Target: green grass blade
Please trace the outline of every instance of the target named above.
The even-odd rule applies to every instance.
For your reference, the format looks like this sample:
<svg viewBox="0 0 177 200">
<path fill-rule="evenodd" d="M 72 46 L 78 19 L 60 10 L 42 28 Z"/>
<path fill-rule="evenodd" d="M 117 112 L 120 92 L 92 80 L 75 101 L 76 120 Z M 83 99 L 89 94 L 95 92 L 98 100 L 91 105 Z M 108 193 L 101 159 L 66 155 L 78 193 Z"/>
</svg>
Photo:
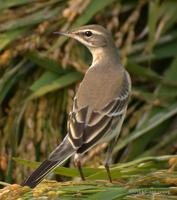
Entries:
<svg viewBox="0 0 177 200">
<path fill-rule="evenodd" d="M 28 52 L 30 53 L 25 54 L 25 57 L 37 65 L 47 70 L 55 73 L 59 75 L 62 74 L 64 74 L 66 70 L 65 70 L 60 66 L 58 62 L 56 62 L 56 61 L 44 56 L 40 55 L 38 52 L 34 51 L 32 52 Z"/>
<path fill-rule="evenodd" d="M 107 6 L 111 4 L 113 4 L 111 3 L 115 1 L 116 0 L 112 0 L 96 1 L 92 0 L 85 10 L 85 12 L 83 12 L 83 14 L 77 18 L 77 19 L 73 24 L 74 27 L 77 27 L 87 23 L 97 12 L 103 9 Z"/>
<path fill-rule="evenodd" d="M 158 19 L 158 15 L 157 15 L 159 7 L 159 0 L 154 0 L 156 1 L 149 1 L 149 8 L 148 23 L 148 30 L 149 34 L 148 43 L 148 51 L 149 51 L 153 48 L 155 41 L 155 36 L 157 23 Z"/>
<path fill-rule="evenodd" d="M 145 134 L 149 131 L 153 129 L 168 119 L 177 114 L 177 105 L 175 102 L 174 104 L 170 106 L 167 108 L 162 109 L 162 110 L 163 111 L 159 112 L 151 118 L 146 122 L 146 127 L 144 123 L 144 128 L 142 129 L 133 131 L 128 137 L 123 139 L 124 140 L 120 140 L 115 148 L 115 150 L 116 152 L 123 148 L 124 147 L 129 143 L 136 139 Z"/>
<path fill-rule="evenodd" d="M 170 87 L 166 85 L 160 85 L 160 87 L 158 89 L 157 93 L 163 95 L 164 98 L 168 101 L 174 101 L 176 99 L 177 91 L 177 87 Z M 164 77 L 168 79 L 168 80 L 175 81 L 177 80 L 177 58 L 176 56 L 173 60 L 172 64 L 170 66 L 167 70 L 164 75 Z M 170 94 L 173 94 L 173 96 L 168 95 Z"/>
<path fill-rule="evenodd" d="M 31 99 L 36 98 L 44 95 L 50 92 L 52 92 L 59 89 L 63 88 L 79 81 L 84 76 L 81 73 L 77 72 L 71 72 L 69 73 L 64 75 L 54 80 L 48 85 L 48 83 L 46 86 L 46 82 L 40 87 L 39 88 L 35 87 L 36 91 L 34 91 L 30 97 Z M 34 84 L 33 87 L 34 89 Z"/>
<path fill-rule="evenodd" d="M 39 23 L 45 20 L 52 18 L 57 15 L 60 9 L 60 7 L 57 7 L 51 10 L 47 8 L 41 10 L 33 14 L 29 15 L 26 16 L 22 18 L 9 21 L 8 21 L 5 23 L 1 23 L 0 26 L 0 31 L 5 31 L 9 30 L 16 29 L 20 28 L 34 25 Z"/>
<path fill-rule="evenodd" d="M 1 51 L 9 44 L 14 40 L 20 37 L 30 29 L 26 27 L 24 28 L 23 28 L 16 30 L 10 31 L 3 33 L 0 34 L 0 51 Z"/>
<path fill-rule="evenodd" d="M 85 199 L 90 200 L 106 200 L 110 199 L 108 200 L 118 199 L 122 197 L 123 197 L 128 194 L 128 189 L 126 189 L 122 187 L 115 187 L 113 188 L 106 188 L 105 190 L 98 192 L 87 198 Z"/>
<path fill-rule="evenodd" d="M 35 2 L 35 0 L 12 0 L 14 1 L 10 0 L 7 0 L 3 1 L 5 0 L 0 0 L 0 10 L 1 10 L 15 6 L 25 5 L 26 4 Z"/>
</svg>

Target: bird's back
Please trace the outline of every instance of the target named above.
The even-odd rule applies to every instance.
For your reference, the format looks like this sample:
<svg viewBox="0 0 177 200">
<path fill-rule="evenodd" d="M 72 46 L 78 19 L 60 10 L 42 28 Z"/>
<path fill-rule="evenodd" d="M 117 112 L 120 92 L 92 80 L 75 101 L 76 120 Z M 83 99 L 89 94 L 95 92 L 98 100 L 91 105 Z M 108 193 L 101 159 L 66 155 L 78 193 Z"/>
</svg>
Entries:
<svg viewBox="0 0 177 200">
<path fill-rule="evenodd" d="M 100 110 L 108 103 L 113 99 L 119 96 L 120 91 L 121 87 L 120 86 L 122 83 L 123 76 L 120 75 L 120 73 L 124 73 L 124 69 L 120 70 L 116 69 L 121 66 L 113 67 L 112 67 L 105 65 L 96 65 L 98 66 L 91 67 L 87 72 L 83 80 L 80 85 L 76 95 L 77 101 L 78 106 L 81 108 L 87 106 L 94 110 Z"/>
</svg>

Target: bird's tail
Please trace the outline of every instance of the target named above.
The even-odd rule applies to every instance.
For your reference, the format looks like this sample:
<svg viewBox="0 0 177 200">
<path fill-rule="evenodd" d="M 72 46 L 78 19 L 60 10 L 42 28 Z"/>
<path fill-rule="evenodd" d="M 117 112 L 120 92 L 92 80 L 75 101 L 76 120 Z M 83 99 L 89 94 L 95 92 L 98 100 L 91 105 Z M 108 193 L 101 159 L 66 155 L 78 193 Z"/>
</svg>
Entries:
<svg viewBox="0 0 177 200">
<path fill-rule="evenodd" d="M 22 186 L 28 186 L 32 188 L 33 188 L 43 180 L 46 175 L 47 175 L 55 168 L 59 165 L 60 165 L 66 160 L 74 154 L 76 150 L 74 149 L 68 139 L 68 136 L 66 136 L 62 143 L 51 153 L 48 159 L 43 162 L 42 163 L 28 178 L 21 183 Z"/>
</svg>

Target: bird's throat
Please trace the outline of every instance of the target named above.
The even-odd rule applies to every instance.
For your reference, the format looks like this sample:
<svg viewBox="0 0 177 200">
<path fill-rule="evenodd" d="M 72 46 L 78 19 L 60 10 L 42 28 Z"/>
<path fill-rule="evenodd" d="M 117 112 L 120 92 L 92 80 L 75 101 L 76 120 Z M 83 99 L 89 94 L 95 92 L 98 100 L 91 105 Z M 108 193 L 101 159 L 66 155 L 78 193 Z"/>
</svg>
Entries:
<svg viewBox="0 0 177 200">
<path fill-rule="evenodd" d="M 117 50 L 112 48 L 113 49 L 107 48 L 96 48 L 91 50 L 92 56 L 93 60 L 92 58 L 92 63 L 91 67 L 96 66 L 98 64 L 107 64 L 111 61 L 113 64 L 114 62 L 117 63 L 119 59 L 119 58 Z"/>
</svg>

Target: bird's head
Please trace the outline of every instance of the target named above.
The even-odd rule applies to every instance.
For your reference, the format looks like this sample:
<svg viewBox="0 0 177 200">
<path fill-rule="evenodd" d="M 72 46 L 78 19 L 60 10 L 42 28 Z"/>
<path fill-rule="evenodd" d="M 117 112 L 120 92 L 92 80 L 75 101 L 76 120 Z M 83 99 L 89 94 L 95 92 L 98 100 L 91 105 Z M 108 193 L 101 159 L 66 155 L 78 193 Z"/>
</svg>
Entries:
<svg viewBox="0 0 177 200">
<path fill-rule="evenodd" d="M 106 29 L 99 25 L 87 25 L 75 29 L 71 31 L 65 32 L 54 32 L 57 34 L 63 35 L 75 39 L 80 42 L 84 45 L 89 49 L 92 51 L 92 49 L 103 47 L 112 46 L 114 45 L 112 38 L 110 34 Z"/>
</svg>

